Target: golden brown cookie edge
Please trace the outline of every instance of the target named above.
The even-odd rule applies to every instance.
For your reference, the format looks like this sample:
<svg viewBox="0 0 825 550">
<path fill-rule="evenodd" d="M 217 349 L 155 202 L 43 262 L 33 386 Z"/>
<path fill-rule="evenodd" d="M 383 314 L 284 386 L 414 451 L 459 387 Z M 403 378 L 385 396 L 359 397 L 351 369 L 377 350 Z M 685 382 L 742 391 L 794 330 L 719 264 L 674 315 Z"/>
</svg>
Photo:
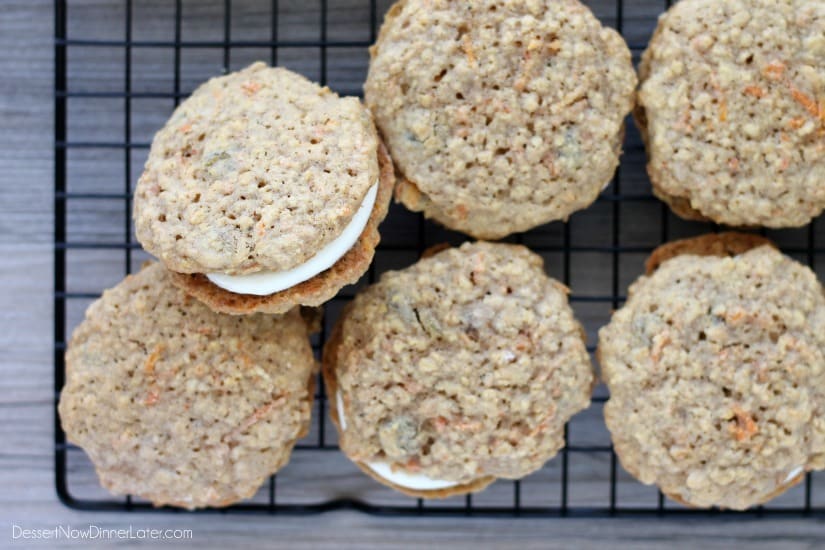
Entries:
<svg viewBox="0 0 825 550">
<path fill-rule="evenodd" d="M 774 244 L 768 239 L 759 235 L 737 232 L 724 232 L 716 234 L 713 233 L 695 237 L 673 241 L 662 245 L 655 249 L 645 263 L 646 275 L 651 275 L 665 262 L 675 257 L 687 254 L 701 256 L 715 256 L 719 257 L 736 256 L 762 246 L 770 246 L 775 248 Z"/>
</svg>

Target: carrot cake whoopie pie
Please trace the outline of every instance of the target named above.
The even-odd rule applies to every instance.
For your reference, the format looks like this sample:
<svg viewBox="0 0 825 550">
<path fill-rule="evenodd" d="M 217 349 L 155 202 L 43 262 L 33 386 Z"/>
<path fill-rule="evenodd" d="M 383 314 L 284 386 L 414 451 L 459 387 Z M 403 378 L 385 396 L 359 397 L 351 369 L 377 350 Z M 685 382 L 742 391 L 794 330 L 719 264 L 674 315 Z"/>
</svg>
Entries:
<svg viewBox="0 0 825 550">
<path fill-rule="evenodd" d="M 589 9 L 577 0 L 482 0 L 465 3 L 447 0 L 400 0 L 389 10 L 374 47 L 364 95 L 401 176 L 395 197 L 412 210 L 420 212 L 446 226 L 483 239 L 497 239 L 555 220 L 565 220 L 574 212 L 591 205 L 611 179 L 618 164 L 624 132 L 624 119 L 633 106 L 636 78 L 629 49 L 619 33 L 602 26 Z"/>
<path fill-rule="evenodd" d="M 811 270 L 779 252 L 763 238 L 731 233 L 701 237 L 666 245 L 655 251 L 648 264 L 648 273 L 631 286 L 627 303 L 600 332 L 598 359 L 611 396 L 603 409 L 616 452 L 625 469 L 645 484 L 654 483 L 673 500 L 696 507 L 718 507 L 740 510 L 763 503 L 799 482 L 806 472 L 825 468 L 825 291 Z"/>
<path fill-rule="evenodd" d="M 426 498 L 439 498 L 481 490 L 497 478 L 518 479 L 538 469 L 564 446 L 564 425 L 571 416 L 589 406 L 594 376 L 581 328 L 568 304 L 567 289 L 544 273 L 542 259 L 522 246 L 484 243 L 467 244 L 435 254 L 406 269 L 385 273 L 379 282 L 359 293 L 343 312 L 323 352 L 323 372 L 342 451 L 372 478 L 405 494 Z"/>
<path fill-rule="evenodd" d="M 825 209 L 825 0 L 680 0 L 662 18 L 639 67 L 641 83 L 636 119 L 646 142 L 649 159 L 648 169 L 656 195 L 669 204 L 675 213 L 687 219 L 709 220 L 732 226 L 795 227 L 805 225 Z"/>
<path fill-rule="evenodd" d="M 308 327 L 297 308 L 282 316 L 264 315 L 232 316 L 216 313 L 172 284 L 170 273 L 156 262 L 107 291 L 88 308 L 85 319 L 74 332 L 66 353 L 66 383 L 60 395 L 59 414 L 67 439 L 83 448 L 93 463 L 103 486 L 117 494 L 133 494 L 151 500 L 154 504 L 193 508 L 225 506 L 253 495 L 266 478 L 287 464 L 295 442 L 309 430 L 316 365 L 309 340 Z"/>
<path fill-rule="evenodd" d="M 356 98 L 342 98 L 290 71 L 256 63 L 243 70 L 207 81 L 178 107 L 166 125 L 155 135 L 144 172 L 136 187 L 134 213 L 137 236 L 143 247 L 173 272 L 172 281 L 217 311 L 235 314 L 258 312 L 282 313 L 298 305 L 317 306 L 334 296 L 341 287 L 356 282 L 370 265 L 379 237 L 377 227 L 386 214 L 394 183 L 393 165 L 378 137 L 369 112 Z"/>
</svg>

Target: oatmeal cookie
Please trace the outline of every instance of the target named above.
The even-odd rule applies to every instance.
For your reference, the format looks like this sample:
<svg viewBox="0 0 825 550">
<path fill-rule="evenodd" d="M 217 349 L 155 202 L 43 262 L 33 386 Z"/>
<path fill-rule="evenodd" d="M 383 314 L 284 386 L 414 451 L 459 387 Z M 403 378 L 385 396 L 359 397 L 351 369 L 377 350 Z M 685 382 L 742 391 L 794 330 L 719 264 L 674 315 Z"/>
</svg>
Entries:
<svg viewBox="0 0 825 550">
<path fill-rule="evenodd" d="M 253 315 L 239 318 L 215 313 L 171 284 L 168 271 L 156 262 L 117 285 L 89 307 L 85 319 L 75 331 L 66 353 L 66 384 L 61 393 L 59 414 L 68 439 L 84 449 L 95 466 L 102 485 L 114 493 L 139 495 L 156 504 L 191 508 L 225 506 L 253 495 L 266 478 L 286 464 L 296 440 L 308 432 L 313 394 L 312 387 L 316 365 L 309 342 L 307 326 L 297 308 L 283 316 Z"/>
<path fill-rule="evenodd" d="M 154 139 L 146 165 L 136 187 L 134 213 L 137 238 L 145 249 L 176 274 L 175 281 L 185 286 L 192 278 L 205 280 L 215 287 L 205 293 L 203 284 L 189 291 L 220 311 L 235 313 L 262 312 L 282 313 L 297 305 L 318 305 L 366 272 L 378 240 L 377 225 L 385 217 L 394 181 L 391 162 L 378 137 L 369 111 L 356 98 L 342 97 L 290 71 L 256 63 L 240 71 L 209 80 L 180 105 Z M 241 304 L 233 308 L 220 307 L 229 302 Z"/>
<path fill-rule="evenodd" d="M 641 84 L 636 119 L 646 141 L 649 159 L 648 169 L 656 195 L 669 204 L 676 214 L 688 219 L 709 220 L 733 226 L 795 227 L 805 225 L 825 209 L 825 0 L 681 0 L 663 15 L 640 65 Z"/>
<path fill-rule="evenodd" d="M 589 10 L 576 0 L 484 0 L 473 2 L 401 0 L 390 9 L 374 47 L 364 95 L 401 176 L 395 197 L 409 207 L 449 227 L 479 238 L 495 239 L 551 221 L 567 219 L 570 214 L 590 205 L 610 180 L 619 161 L 625 118 L 632 107 L 636 82 L 629 49 L 618 33 L 602 26 Z"/>
<path fill-rule="evenodd" d="M 497 478 L 518 479 L 538 469 L 564 446 L 564 426 L 571 416 L 589 406 L 594 377 L 581 328 L 568 304 L 567 288 L 545 275 L 541 258 L 521 246 L 484 243 L 466 244 L 433 255 L 404 270 L 384 274 L 379 283 L 366 289 L 345 309 L 324 351 L 323 366 L 332 419 L 338 427 L 341 450 L 370 476 L 406 494 L 427 498 L 438 498 L 480 490 Z"/>
<path fill-rule="evenodd" d="M 645 484 L 656 484 L 668 497 L 690 506 L 743 509 L 763 503 L 797 483 L 807 471 L 825 468 L 825 291 L 811 270 L 748 235 L 722 234 L 670 244 L 654 254 L 648 273 L 631 286 L 627 303 L 600 332 L 598 355 L 603 377 L 611 393 L 604 412 L 617 455 L 626 470 Z"/>
</svg>

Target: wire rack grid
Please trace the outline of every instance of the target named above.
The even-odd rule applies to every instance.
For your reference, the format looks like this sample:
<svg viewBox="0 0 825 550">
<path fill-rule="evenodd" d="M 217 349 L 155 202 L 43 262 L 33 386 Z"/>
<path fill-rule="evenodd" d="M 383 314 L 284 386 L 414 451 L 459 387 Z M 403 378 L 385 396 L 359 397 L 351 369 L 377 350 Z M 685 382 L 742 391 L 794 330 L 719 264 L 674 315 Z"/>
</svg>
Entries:
<svg viewBox="0 0 825 550">
<path fill-rule="evenodd" d="M 148 150 L 151 134 L 200 80 L 260 58 L 298 70 L 343 94 L 358 95 L 367 64 L 366 48 L 374 41 L 380 18 L 389 5 L 388 0 L 219 0 L 198 3 L 181 0 L 98 2 L 91 0 L 55 0 L 55 89 L 54 380 L 56 405 L 64 380 L 64 353 L 67 339 L 86 305 L 125 274 L 132 273 L 144 255 L 135 239 L 131 218 L 132 187 Z M 568 517 L 737 515 L 731 512 L 691 510 L 666 501 L 660 492 L 639 485 L 621 470 L 600 420 L 600 409 L 607 397 L 604 387 L 598 388 L 588 417 L 579 426 L 575 417 L 565 431 L 566 448 L 539 473 L 521 481 L 500 481 L 483 493 L 434 503 L 389 494 L 381 487 L 350 491 L 345 481 L 364 477 L 336 453 L 336 436 L 326 420 L 327 405 L 320 380 L 311 434 L 299 443 L 287 469 L 272 478 L 255 498 L 224 511 L 306 515 L 341 508 L 385 515 Z M 611 184 L 592 208 L 573 216 L 568 223 L 555 223 L 512 238 L 544 256 L 550 273 L 572 288 L 571 301 L 586 326 L 592 352 L 596 331 L 624 301 L 623 291 L 640 272 L 644 257 L 663 241 L 719 229 L 715 226 L 680 221 L 652 196 L 644 168 L 644 152 L 638 134 L 629 123 L 623 162 Z M 54 409 L 56 490 L 63 503 L 75 509 L 121 511 L 154 509 L 150 503 L 133 497 L 117 498 L 94 489 L 96 480 L 81 450 L 67 442 Z M 411 264 L 428 246 L 446 241 L 455 244 L 465 239 L 393 205 L 372 267 L 359 286 L 373 282 L 382 271 Z M 660 0 L 595 0 L 588 2 L 601 19 L 624 34 L 637 61 L 659 14 L 671 4 Z M 825 514 L 825 481 L 815 474 L 776 503 L 744 513 L 753 516 L 795 517 Z M 822 272 L 825 266 L 822 228 L 815 223 L 800 230 L 767 232 L 787 252 Z M 312 343 L 318 353 L 341 305 L 351 299 L 355 289 L 346 289 L 327 306 L 322 332 Z M 311 477 L 334 462 L 343 489 L 308 491 Z M 293 465 L 306 464 L 305 471 L 283 482 Z"/>
</svg>

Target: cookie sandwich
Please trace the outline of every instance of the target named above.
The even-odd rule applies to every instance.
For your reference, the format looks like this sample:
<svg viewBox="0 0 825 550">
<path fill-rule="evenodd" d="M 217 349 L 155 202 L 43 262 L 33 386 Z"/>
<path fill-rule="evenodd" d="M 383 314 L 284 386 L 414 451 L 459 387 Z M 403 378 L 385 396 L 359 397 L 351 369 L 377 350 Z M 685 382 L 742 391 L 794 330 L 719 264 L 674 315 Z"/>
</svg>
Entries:
<svg viewBox="0 0 825 550">
<path fill-rule="evenodd" d="M 825 291 L 811 270 L 779 252 L 764 238 L 728 232 L 672 243 L 656 250 L 648 263 L 648 273 L 631 285 L 628 301 L 600 332 L 598 355 L 603 378 L 611 393 L 603 411 L 617 455 L 625 470 L 644 483 L 657 485 L 670 499 L 694 507 L 717 507 L 741 510 L 763 503 L 798 483 L 807 472 L 825 468 Z"/>
<path fill-rule="evenodd" d="M 629 48 L 618 33 L 602 26 L 589 9 L 577 0 L 484 0 L 471 2 L 400 0 L 388 11 L 372 54 L 364 95 L 400 174 L 395 197 L 413 211 L 418 211 L 446 226 L 481 239 L 498 239 L 555 220 L 565 220 L 574 212 L 590 206 L 612 178 L 619 161 L 625 120 L 633 105 L 636 81 Z"/>
<path fill-rule="evenodd" d="M 711 221 L 732 226 L 798 227 L 806 224 L 825 210 L 825 1 L 759 0 L 720 1 L 714 0 L 681 0 L 662 16 L 640 66 L 641 82 L 636 119 L 647 145 L 649 172 L 655 194 L 682 218 Z"/>
<path fill-rule="evenodd" d="M 296 441 L 309 431 L 315 364 L 306 325 L 297 308 L 283 316 L 253 315 L 240 317 L 218 314 L 185 293 L 171 282 L 171 274 L 156 262 L 107 291 L 88 308 L 85 319 L 74 332 L 66 352 L 66 383 L 61 393 L 59 408 L 61 423 L 69 441 L 83 448 L 96 468 L 101 484 L 113 493 L 142 496 L 158 506 L 165 505 L 194 508 L 225 506 L 252 496 L 266 479 L 286 464 Z"/>
<path fill-rule="evenodd" d="M 385 273 L 379 282 L 358 294 L 342 314 L 323 352 L 323 374 L 341 449 L 368 476 L 409 496 L 436 498 L 479 491 L 498 478 L 518 479 L 539 469 L 564 446 L 564 426 L 571 416 L 589 406 L 594 376 L 580 326 L 568 304 L 566 287 L 546 276 L 540 257 L 521 246 L 484 243 L 466 244 L 433 255 L 404 270 Z"/>
<path fill-rule="evenodd" d="M 379 239 L 378 226 L 386 214 L 394 183 L 392 163 L 376 133 L 370 114 L 356 98 L 342 97 L 290 71 L 256 63 L 243 70 L 207 81 L 179 106 L 165 126 L 155 136 L 144 171 L 136 187 L 134 213 L 137 236 L 143 247 L 173 272 L 173 282 L 217 311 L 234 314 L 258 312 L 282 313 L 298 305 L 318 306 L 335 295 L 341 287 L 356 282 L 369 266 Z"/>
</svg>

